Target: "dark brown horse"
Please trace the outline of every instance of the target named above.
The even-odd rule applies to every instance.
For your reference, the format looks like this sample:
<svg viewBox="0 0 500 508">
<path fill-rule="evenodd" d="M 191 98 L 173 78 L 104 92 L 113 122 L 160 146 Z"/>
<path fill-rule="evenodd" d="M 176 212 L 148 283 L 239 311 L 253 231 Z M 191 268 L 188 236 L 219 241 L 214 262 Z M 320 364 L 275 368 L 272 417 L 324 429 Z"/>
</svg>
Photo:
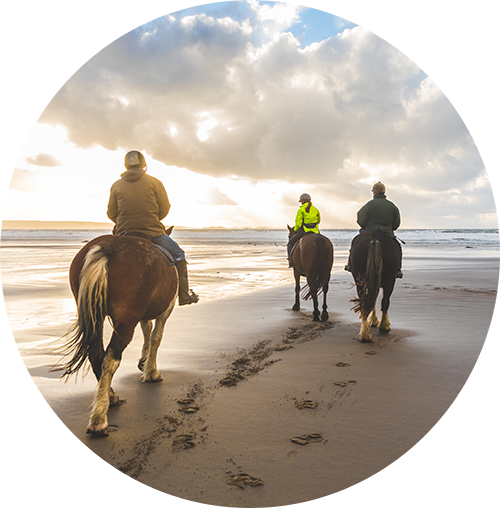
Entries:
<svg viewBox="0 0 500 508">
<path fill-rule="evenodd" d="M 352 240 L 349 258 L 349 265 L 356 285 L 358 297 L 352 300 L 355 304 L 353 310 L 359 314 L 362 322 L 359 337 L 360 342 L 373 342 L 370 327 L 379 327 L 379 332 L 388 333 L 391 325 L 388 316 L 388 310 L 390 303 L 390 298 L 394 288 L 397 273 L 401 268 L 402 255 L 400 245 L 396 239 L 383 234 L 363 232 Z M 381 287 L 384 291 L 381 305 L 381 320 L 379 321 L 376 312 L 376 302 Z"/>
<path fill-rule="evenodd" d="M 313 316 L 313 321 L 319 321 L 320 313 L 318 307 L 318 294 L 323 292 L 323 310 L 321 314 L 321 321 L 328 321 L 327 302 L 327 295 L 329 287 L 330 276 L 333 263 L 334 251 L 331 241 L 326 237 L 320 234 L 316 234 L 311 232 L 304 235 L 299 241 L 293 250 L 291 260 L 294 271 L 295 285 L 295 305 L 291 308 L 295 311 L 300 310 L 300 276 L 306 277 L 307 285 L 303 290 L 302 294 L 304 301 L 312 298 L 314 307 Z M 287 225 L 289 232 L 289 239 L 295 234 L 294 229 Z"/>
<path fill-rule="evenodd" d="M 176 267 L 170 266 L 150 240 L 134 236 L 122 236 L 104 235 L 91 241 L 77 253 L 70 267 L 70 285 L 77 304 L 77 319 L 67 334 L 68 340 L 62 351 L 65 355 L 62 361 L 63 377 L 67 377 L 78 372 L 89 361 L 98 383 L 87 431 L 91 434 L 107 434 L 107 414 L 109 406 L 119 405 L 121 401 L 111 387 L 112 379 L 120 363 L 123 352 L 132 339 L 135 327 L 140 322 L 144 337 L 144 344 L 138 366 L 143 373 L 142 378 L 144 382 L 157 382 L 162 380 L 156 364 L 157 351 L 161 342 L 165 324 L 173 309 L 178 289 L 178 279 Z M 103 341 L 103 324 L 108 315 L 113 329 L 109 345 L 104 350 Z"/>
</svg>

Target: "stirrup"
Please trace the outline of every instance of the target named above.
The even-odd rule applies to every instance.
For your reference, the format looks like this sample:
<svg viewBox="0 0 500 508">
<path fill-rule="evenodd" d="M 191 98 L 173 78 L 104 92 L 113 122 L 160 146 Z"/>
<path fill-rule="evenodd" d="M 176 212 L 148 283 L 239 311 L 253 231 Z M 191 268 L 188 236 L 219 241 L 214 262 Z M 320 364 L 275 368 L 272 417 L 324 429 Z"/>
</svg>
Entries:
<svg viewBox="0 0 500 508">
<path fill-rule="evenodd" d="M 347 265 L 345 265 L 344 270 L 350 272 L 351 270 L 350 271 L 350 267 L 347 263 Z"/>
<path fill-rule="evenodd" d="M 400 269 L 396 275 L 396 278 L 401 278 L 402 280 L 403 276 L 403 273 Z"/>
</svg>

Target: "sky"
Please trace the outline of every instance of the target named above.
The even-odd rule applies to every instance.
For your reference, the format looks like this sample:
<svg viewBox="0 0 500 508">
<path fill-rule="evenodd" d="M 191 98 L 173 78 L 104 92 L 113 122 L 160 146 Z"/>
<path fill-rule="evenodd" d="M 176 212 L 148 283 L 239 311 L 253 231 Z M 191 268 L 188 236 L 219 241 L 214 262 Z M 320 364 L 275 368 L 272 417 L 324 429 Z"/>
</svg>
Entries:
<svg viewBox="0 0 500 508">
<path fill-rule="evenodd" d="M 387 197 L 400 207 L 403 228 L 498 227 L 493 196 L 480 154 L 459 114 L 433 81 L 403 53 L 366 29 L 331 14 L 293 4 L 246 0 L 208 4 L 168 14 L 130 31 L 97 53 L 62 86 L 39 118 L 16 165 L 4 209 L 4 220 L 56 220 L 105 222 L 109 188 L 124 170 L 123 157 L 128 150 L 140 149 L 147 158 L 149 174 L 163 181 L 173 207 L 164 224 L 189 227 L 283 227 L 294 220 L 300 194 L 307 191 L 322 214 L 322 228 L 356 228 L 356 212 L 371 196 L 371 185 L 380 179 L 387 187 Z"/>
</svg>

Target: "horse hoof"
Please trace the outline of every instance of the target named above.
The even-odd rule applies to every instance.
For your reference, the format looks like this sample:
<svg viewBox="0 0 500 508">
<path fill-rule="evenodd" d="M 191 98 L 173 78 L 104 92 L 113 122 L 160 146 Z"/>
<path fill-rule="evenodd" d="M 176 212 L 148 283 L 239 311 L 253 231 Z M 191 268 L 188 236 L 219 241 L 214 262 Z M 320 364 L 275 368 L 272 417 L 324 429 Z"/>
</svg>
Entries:
<svg viewBox="0 0 500 508">
<path fill-rule="evenodd" d="M 317 316 L 314 316 L 313 319 L 314 322 L 319 322 L 320 320 L 321 319 Z"/>
<path fill-rule="evenodd" d="M 383 329 L 379 328 L 379 333 L 386 334 L 387 334 L 391 331 L 390 327 L 389 329 Z"/>
<path fill-rule="evenodd" d="M 119 397 L 117 396 L 110 399 L 110 407 L 116 407 L 121 405 L 125 403 L 127 401 L 124 399 L 119 399 Z"/>
<path fill-rule="evenodd" d="M 292 307 L 293 312 L 294 311 L 298 311 L 300 310 L 300 306 L 296 304 Z"/>
<path fill-rule="evenodd" d="M 138 369 L 142 372 L 144 371 L 145 360 L 140 360 L 137 365 Z"/>
<path fill-rule="evenodd" d="M 143 378 L 143 382 L 150 383 L 157 383 L 163 381 L 163 379 L 159 373 L 149 377 L 145 377 Z"/>
<path fill-rule="evenodd" d="M 328 313 L 323 313 L 321 316 L 321 321 L 323 321 L 323 322 L 328 320 L 329 318 L 329 317 Z"/>
<path fill-rule="evenodd" d="M 99 424 L 89 424 L 85 433 L 97 436 L 108 436 L 107 427 L 108 427 L 107 423 L 103 423 Z"/>
<path fill-rule="evenodd" d="M 374 342 L 372 338 L 370 337 L 361 337 L 357 339 L 362 343 L 372 343 Z"/>
</svg>

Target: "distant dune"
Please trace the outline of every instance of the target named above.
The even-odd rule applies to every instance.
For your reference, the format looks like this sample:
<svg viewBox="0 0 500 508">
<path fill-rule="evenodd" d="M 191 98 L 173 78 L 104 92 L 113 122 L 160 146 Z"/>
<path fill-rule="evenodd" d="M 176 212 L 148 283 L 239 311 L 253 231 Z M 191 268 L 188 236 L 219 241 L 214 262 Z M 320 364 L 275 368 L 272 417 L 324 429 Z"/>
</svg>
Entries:
<svg viewBox="0 0 500 508">
<path fill-rule="evenodd" d="M 2 229 L 104 229 L 111 230 L 114 225 L 111 223 L 89 222 L 65 221 L 40 221 L 6 220 L 2 222 Z"/>
</svg>

